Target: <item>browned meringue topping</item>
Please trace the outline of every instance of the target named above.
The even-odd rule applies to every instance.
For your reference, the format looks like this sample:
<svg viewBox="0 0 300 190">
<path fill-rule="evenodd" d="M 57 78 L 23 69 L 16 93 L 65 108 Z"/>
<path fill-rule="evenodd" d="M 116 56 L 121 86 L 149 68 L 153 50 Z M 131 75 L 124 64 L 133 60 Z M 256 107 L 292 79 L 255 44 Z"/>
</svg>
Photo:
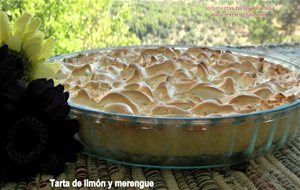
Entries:
<svg viewBox="0 0 300 190">
<path fill-rule="evenodd" d="M 183 117 L 189 117 L 233 115 L 272 109 L 296 101 L 300 96 L 300 75 L 282 66 L 271 63 L 259 58 L 234 54 L 229 51 L 214 50 L 207 48 L 192 48 L 184 49 L 165 47 L 157 48 L 134 48 L 114 49 L 106 52 L 92 53 L 64 59 L 57 77 L 71 94 L 71 102 L 106 112 L 146 116 Z"/>
</svg>

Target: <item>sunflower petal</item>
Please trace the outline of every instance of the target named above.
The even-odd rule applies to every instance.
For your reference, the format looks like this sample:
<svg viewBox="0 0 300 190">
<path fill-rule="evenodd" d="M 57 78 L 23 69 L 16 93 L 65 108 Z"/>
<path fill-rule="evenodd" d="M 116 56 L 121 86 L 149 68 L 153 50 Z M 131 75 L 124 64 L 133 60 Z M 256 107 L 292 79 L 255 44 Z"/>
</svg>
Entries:
<svg viewBox="0 0 300 190">
<path fill-rule="evenodd" d="M 54 39 L 55 38 L 51 37 L 47 39 L 44 43 L 42 47 L 42 49 L 39 54 L 38 57 L 38 59 L 46 59 L 46 60 L 50 57 L 51 53 L 54 43 Z"/>
<path fill-rule="evenodd" d="M 29 22 L 28 22 L 25 29 L 26 33 L 29 32 L 33 32 L 37 31 L 41 23 L 41 19 L 36 17 L 36 18 L 33 19 Z"/>
<path fill-rule="evenodd" d="M 53 87 L 53 80 L 47 80 L 43 78 L 39 79 L 32 81 L 28 84 L 27 93 L 28 97 L 26 98 L 31 98 L 29 99 L 35 101 L 36 98 L 43 93 L 49 89 Z"/>
<path fill-rule="evenodd" d="M 9 48 L 18 52 L 20 52 L 21 48 L 21 36 L 20 32 L 16 32 L 13 37 L 12 35 L 7 42 L 7 44 L 9 47 Z"/>
<path fill-rule="evenodd" d="M 53 78 L 54 75 L 59 71 L 60 67 L 60 63 L 54 62 L 56 63 L 38 63 L 34 65 L 31 71 L 30 76 L 31 80 L 33 80 L 41 78 L 46 78 L 48 79 Z"/>
<path fill-rule="evenodd" d="M 1 25 L 0 30 L 0 43 L 5 42 L 7 42 L 10 36 L 9 27 L 7 14 L 2 11 L 0 11 L 0 27 Z"/>
<path fill-rule="evenodd" d="M 33 37 L 29 39 L 30 40 L 24 42 L 23 47 L 24 50 L 29 59 L 30 60 L 34 59 L 37 56 L 41 50 L 42 46 L 43 38 L 40 36 L 33 35 Z"/>
<path fill-rule="evenodd" d="M 57 111 L 56 110 L 54 117 L 53 115 L 52 120 L 61 120 L 65 118 L 66 118 L 70 111 L 70 105 L 69 107 L 68 103 L 63 104 Z"/>
<path fill-rule="evenodd" d="M 63 121 L 63 122 L 59 124 L 61 125 L 55 125 L 60 128 L 58 129 L 61 130 L 61 133 L 56 135 L 62 138 L 68 137 L 72 137 L 74 135 L 79 131 L 80 125 L 79 121 L 74 119 L 70 119 Z"/>
<path fill-rule="evenodd" d="M 33 16 L 28 13 L 25 13 L 19 17 L 15 22 L 14 26 L 14 30 L 15 32 L 19 32 L 22 36 L 25 30 L 25 28 L 28 22 L 31 20 L 32 17 Z"/>
<path fill-rule="evenodd" d="M 61 84 L 61 81 L 57 80 L 58 79 L 53 79 L 55 87 L 56 86 L 58 85 Z"/>
<path fill-rule="evenodd" d="M 23 37 L 22 39 L 24 43 L 33 39 L 39 39 L 43 40 L 45 35 L 44 34 L 43 32 L 39 31 L 34 31 L 30 32 L 26 32 Z"/>
<path fill-rule="evenodd" d="M 46 173 L 57 176 L 61 173 L 63 172 L 65 165 L 65 161 L 60 158 L 60 157 L 55 154 L 48 151 L 40 162 L 39 165 L 39 167 L 42 172 L 42 173 Z"/>
</svg>

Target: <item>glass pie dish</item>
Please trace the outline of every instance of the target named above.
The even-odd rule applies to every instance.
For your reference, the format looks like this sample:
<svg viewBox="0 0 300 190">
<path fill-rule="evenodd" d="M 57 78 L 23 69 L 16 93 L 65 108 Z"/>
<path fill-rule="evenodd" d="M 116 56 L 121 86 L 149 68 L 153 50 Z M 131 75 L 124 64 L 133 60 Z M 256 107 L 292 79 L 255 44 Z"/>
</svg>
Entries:
<svg viewBox="0 0 300 190">
<path fill-rule="evenodd" d="M 92 108 L 88 108 L 70 101 L 71 109 L 70 117 L 78 119 L 81 124 L 80 132 L 77 135 L 78 139 L 85 145 L 85 153 L 96 156 L 109 161 L 139 166 L 166 168 L 200 168 L 213 167 L 238 163 L 251 158 L 267 154 L 272 151 L 278 149 L 291 140 L 299 133 L 300 123 L 300 101 L 298 98 L 296 101 L 270 110 L 254 112 L 243 114 L 223 116 L 201 117 L 174 117 L 140 116 L 106 112 Z M 263 57 L 266 61 L 284 66 L 295 72 L 299 73 L 300 67 L 294 63 L 281 58 L 249 51 L 230 48 L 218 47 L 210 49 L 229 51 L 233 54 L 254 57 Z M 98 52 L 106 52 L 115 48 L 106 48 L 73 53 L 54 57 L 49 61 L 62 61 L 66 58 L 74 57 L 80 54 L 86 54 Z M 184 49 L 194 46 L 169 46 Z"/>
</svg>

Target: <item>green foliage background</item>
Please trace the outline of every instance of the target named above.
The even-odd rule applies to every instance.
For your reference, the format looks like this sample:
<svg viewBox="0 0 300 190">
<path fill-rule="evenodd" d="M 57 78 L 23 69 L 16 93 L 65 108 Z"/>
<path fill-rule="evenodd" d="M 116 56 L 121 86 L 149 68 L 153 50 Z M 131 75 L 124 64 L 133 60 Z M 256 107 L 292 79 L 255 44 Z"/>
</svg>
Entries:
<svg viewBox="0 0 300 190">
<path fill-rule="evenodd" d="M 218 45 L 229 45 L 233 46 L 262 44 L 279 43 L 287 43 L 300 42 L 300 5 L 299 0 L 272 0 L 268 1 L 262 0 L 247 0 L 243 1 L 237 0 L 219 0 L 195 1 L 152 1 L 148 2 L 142 1 L 137 1 L 133 19 L 130 24 L 130 31 L 137 34 L 143 44 L 163 43 L 164 44 L 186 44 L 207 45 L 211 46 Z M 270 11 L 264 9 L 267 17 L 215 17 L 210 15 L 217 12 L 206 10 L 205 6 L 222 6 L 261 7 L 271 7 Z M 216 13 L 237 13 L 242 14 L 248 12 L 242 11 L 219 11 Z M 256 10 L 248 13 L 258 14 L 264 11 Z"/>
<path fill-rule="evenodd" d="M 129 32 L 129 27 L 126 23 L 131 19 L 131 3 L 129 2 L 124 3 L 116 9 L 116 15 L 111 15 L 112 0 L 103 0 L 99 1 L 93 0 L 14 0 L 0 0 L 1 9 L 7 12 L 11 19 L 14 19 L 24 12 L 28 12 L 41 18 L 43 23 L 42 30 L 45 32 L 46 36 L 55 36 L 56 42 L 54 52 L 56 54 L 78 51 L 86 49 L 119 45 L 125 45 L 141 43 L 135 34 Z"/>
<path fill-rule="evenodd" d="M 260 0 L 236 1 L 213 0 L 207 1 L 187 0 L 153 1 L 133 0 L 23 0 L 0 0 L 0 8 L 8 13 L 11 20 L 13 20 L 23 12 L 29 12 L 34 15 L 39 17 L 43 20 L 42 30 L 45 31 L 46 37 L 54 36 L 56 39 L 54 54 L 58 54 L 96 48 L 125 45 L 154 44 L 183 44 L 206 45 L 212 46 L 217 45 L 229 45 L 233 46 L 246 45 L 255 45 L 260 44 L 300 42 L 300 7 L 299 0 L 291 0 L 287 1 L 283 0 L 270 1 Z M 213 17 L 209 14 L 213 12 L 205 9 L 206 5 L 223 6 L 229 5 L 250 6 L 271 6 L 272 10 L 268 12 L 267 17 L 260 18 L 254 17 Z"/>
</svg>

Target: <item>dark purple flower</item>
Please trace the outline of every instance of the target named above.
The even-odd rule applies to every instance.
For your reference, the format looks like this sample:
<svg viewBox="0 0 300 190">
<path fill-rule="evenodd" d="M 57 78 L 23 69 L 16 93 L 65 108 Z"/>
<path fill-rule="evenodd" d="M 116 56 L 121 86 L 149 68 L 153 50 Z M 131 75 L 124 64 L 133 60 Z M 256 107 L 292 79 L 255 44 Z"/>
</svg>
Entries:
<svg viewBox="0 0 300 190">
<path fill-rule="evenodd" d="M 67 101 L 69 97 L 69 93 L 64 91 L 64 87 L 61 85 L 54 87 L 53 80 L 40 79 L 33 81 L 29 84 L 24 96 L 21 101 L 20 108 L 22 110 L 24 115 L 28 114 L 50 122 L 64 120 L 67 116 L 70 110 L 70 106 L 68 105 Z M 26 109 L 31 106 L 30 110 Z"/>
<path fill-rule="evenodd" d="M 2 112 L 0 106 L 0 113 L 6 111 L 8 116 L 6 120 L 0 116 L 1 131 L 3 129 L 2 137 L 5 140 L 1 140 L 0 151 L 4 161 L 0 163 L 0 178 L 2 173 L 6 180 L 19 180 L 34 176 L 38 172 L 56 175 L 62 172 L 66 162 L 74 162 L 77 158 L 77 153 L 81 151 L 83 147 L 77 140 L 73 138 L 74 134 L 78 132 L 79 128 L 79 123 L 75 120 L 66 118 L 71 108 L 67 102 L 69 95 L 60 84 L 54 87 L 53 80 L 39 79 L 29 83 L 27 88 L 20 99 L 15 106 L 11 104 L 2 107 Z"/>
<path fill-rule="evenodd" d="M 17 80 L 23 79 L 22 78 L 24 74 L 24 65 L 27 65 L 27 61 L 24 60 L 21 55 L 10 50 L 9 50 L 7 45 L 3 45 L 0 49 L 0 92 L 5 90 L 12 83 Z"/>
</svg>

